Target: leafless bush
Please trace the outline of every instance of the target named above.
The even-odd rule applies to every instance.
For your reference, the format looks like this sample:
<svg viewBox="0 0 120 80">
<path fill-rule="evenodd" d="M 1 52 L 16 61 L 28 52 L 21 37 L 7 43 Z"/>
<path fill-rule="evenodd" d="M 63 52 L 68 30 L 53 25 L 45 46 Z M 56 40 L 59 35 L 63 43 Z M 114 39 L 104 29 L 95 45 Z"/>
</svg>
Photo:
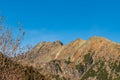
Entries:
<svg viewBox="0 0 120 80">
<path fill-rule="evenodd" d="M 16 34 L 16 31 L 11 31 L 13 30 L 9 27 L 11 26 L 6 26 L 6 24 L 3 17 L 0 17 L 0 50 L 4 55 L 9 56 L 15 56 L 19 53 L 22 48 L 20 46 L 25 34 L 24 30 L 22 28 L 21 24 L 19 24 L 18 30 L 17 34 L 19 35 L 13 35 Z"/>
</svg>

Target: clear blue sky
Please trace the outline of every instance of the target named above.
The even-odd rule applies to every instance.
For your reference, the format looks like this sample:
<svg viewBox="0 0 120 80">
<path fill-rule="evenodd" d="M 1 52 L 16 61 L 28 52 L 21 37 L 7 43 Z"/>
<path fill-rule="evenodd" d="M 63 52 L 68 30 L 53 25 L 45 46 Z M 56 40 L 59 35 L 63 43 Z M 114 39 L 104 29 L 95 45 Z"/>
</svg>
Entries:
<svg viewBox="0 0 120 80">
<path fill-rule="evenodd" d="M 20 22 L 23 24 L 23 28 L 26 32 L 26 34 L 24 42 L 25 43 L 35 44 L 42 41 L 51 41 L 60 40 L 65 44 L 76 39 L 77 38 L 87 39 L 93 36 L 100 36 L 108 38 L 111 40 L 118 42 L 120 42 L 120 0 L 0 0 L 0 15 L 4 16 L 6 19 L 8 24 L 14 29 L 16 29 L 18 22 Z"/>
</svg>

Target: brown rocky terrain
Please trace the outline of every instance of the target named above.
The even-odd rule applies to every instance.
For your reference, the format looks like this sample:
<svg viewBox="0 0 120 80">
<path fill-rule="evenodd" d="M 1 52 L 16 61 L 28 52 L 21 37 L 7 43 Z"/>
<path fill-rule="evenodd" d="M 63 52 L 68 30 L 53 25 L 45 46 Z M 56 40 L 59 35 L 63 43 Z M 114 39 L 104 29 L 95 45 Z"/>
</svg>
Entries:
<svg viewBox="0 0 120 80">
<path fill-rule="evenodd" d="M 17 57 L 17 62 L 23 66 L 31 66 L 35 69 L 41 74 L 44 75 L 45 79 L 48 80 L 120 80 L 120 44 L 113 42 L 105 38 L 99 37 L 93 37 L 87 40 L 78 39 L 74 41 L 69 44 L 65 45 L 63 45 L 63 43 L 59 41 L 51 42 L 43 42 L 36 45 L 31 51 L 24 55 Z"/>
<path fill-rule="evenodd" d="M 27 59 L 29 60 L 24 60 L 23 61 L 29 63 L 27 62 L 31 62 L 28 64 L 30 64 L 34 66 L 35 65 L 36 67 L 36 64 L 39 65 L 43 63 L 46 63 L 52 60 L 59 60 L 63 59 L 68 60 L 69 58 L 71 62 L 75 62 L 76 64 L 82 62 L 83 56 L 88 53 L 90 53 L 90 56 L 91 54 L 94 60 L 95 61 L 100 58 L 105 57 L 106 60 L 113 59 L 111 58 L 116 59 L 117 59 L 118 55 L 119 57 L 120 45 L 107 39 L 99 37 L 93 37 L 88 40 L 86 40 L 78 39 L 74 41 L 69 44 L 65 45 L 61 44 L 63 43 L 59 41 L 53 42 L 43 42 L 38 44 L 33 48 L 31 52 L 27 54 Z M 21 61 L 23 60 L 21 60 L 19 60 Z"/>
<path fill-rule="evenodd" d="M 5 57 L 0 51 L 0 80 L 43 80 L 46 78 L 44 76 L 40 74 L 37 70 L 32 68 L 33 67 L 24 66 L 24 67 L 16 62 L 14 62 L 11 58 Z"/>
</svg>

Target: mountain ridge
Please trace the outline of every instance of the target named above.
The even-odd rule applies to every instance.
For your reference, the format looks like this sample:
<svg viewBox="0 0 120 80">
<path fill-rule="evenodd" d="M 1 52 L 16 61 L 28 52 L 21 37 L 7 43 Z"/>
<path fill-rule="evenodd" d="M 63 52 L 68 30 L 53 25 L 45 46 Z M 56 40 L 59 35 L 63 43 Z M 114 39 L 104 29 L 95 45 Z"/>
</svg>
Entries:
<svg viewBox="0 0 120 80">
<path fill-rule="evenodd" d="M 55 80 L 61 79 L 62 80 L 84 80 L 109 80 L 111 76 L 113 78 L 111 78 L 112 80 L 116 79 L 119 74 L 119 66 L 120 58 L 119 60 L 120 54 L 120 44 L 113 42 L 112 41 L 105 38 L 101 37 L 94 36 L 87 40 L 78 39 L 70 43 L 65 45 L 61 42 L 60 41 L 50 42 L 45 42 L 37 44 L 29 53 L 25 54 L 25 55 L 27 59 L 19 59 L 18 62 L 24 66 L 27 65 L 27 66 L 31 66 L 39 70 L 39 72 L 45 76 L 46 76 L 51 80 L 57 77 Z M 105 77 L 104 76 L 102 71 L 106 72 Z M 103 78 L 102 78 L 99 76 L 103 76 Z M 114 75 L 112 74 L 113 72 L 114 74 Z M 99 70 L 100 68 L 100 72 Z"/>
<path fill-rule="evenodd" d="M 73 57 L 78 56 L 77 53 L 78 51 L 80 56 L 80 53 L 83 53 L 79 50 L 83 50 L 80 48 L 83 47 L 85 48 L 86 46 L 90 48 L 92 48 L 92 44 L 94 48 L 95 45 L 95 48 L 93 49 L 96 49 L 101 46 L 105 44 L 107 45 L 108 44 L 115 45 L 119 46 L 120 45 L 107 39 L 102 37 L 97 37 L 95 36 L 87 40 L 85 40 L 79 39 L 79 38 L 74 41 L 70 43 L 65 45 L 61 42 L 60 41 L 50 42 L 43 42 L 38 44 L 34 47 L 30 53 L 27 54 L 30 55 L 35 54 L 33 53 L 40 54 L 38 55 L 44 57 L 44 59 L 48 56 L 50 55 L 51 56 L 49 60 L 45 62 L 49 62 L 51 59 L 52 58 L 53 60 L 56 59 L 66 59 L 66 57 Z M 76 59 L 72 58 L 72 62 L 73 61 Z M 60 54 L 58 56 L 57 52 L 58 53 Z M 45 55 L 46 53 L 46 57 Z M 57 54 L 57 58 L 56 57 Z"/>
</svg>

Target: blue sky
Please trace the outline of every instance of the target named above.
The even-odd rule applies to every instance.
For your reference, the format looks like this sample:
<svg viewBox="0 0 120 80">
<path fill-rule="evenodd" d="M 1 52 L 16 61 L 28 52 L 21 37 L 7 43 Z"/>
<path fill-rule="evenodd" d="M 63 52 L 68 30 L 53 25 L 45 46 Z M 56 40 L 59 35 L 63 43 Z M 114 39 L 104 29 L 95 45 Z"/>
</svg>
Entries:
<svg viewBox="0 0 120 80">
<path fill-rule="evenodd" d="M 28 44 L 28 43 L 33 44 L 35 44 L 42 41 L 51 41 L 60 40 L 65 44 L 70 42 L 78 38 L 87 39 L 93 36 L 100 36 L 108 38 L 116 42 L 120 42 L 120 35 L 119 37 L 120 31 L 120 0 L 0 0 L 0 15 L 4 16 L 6 19 L 9 26 L 15 30 L 18 24 L 18 22 L 21 22 L 23 26 L 23 28 L 26 32 L 26 35 L 23 43 Z"/>
</svg>

